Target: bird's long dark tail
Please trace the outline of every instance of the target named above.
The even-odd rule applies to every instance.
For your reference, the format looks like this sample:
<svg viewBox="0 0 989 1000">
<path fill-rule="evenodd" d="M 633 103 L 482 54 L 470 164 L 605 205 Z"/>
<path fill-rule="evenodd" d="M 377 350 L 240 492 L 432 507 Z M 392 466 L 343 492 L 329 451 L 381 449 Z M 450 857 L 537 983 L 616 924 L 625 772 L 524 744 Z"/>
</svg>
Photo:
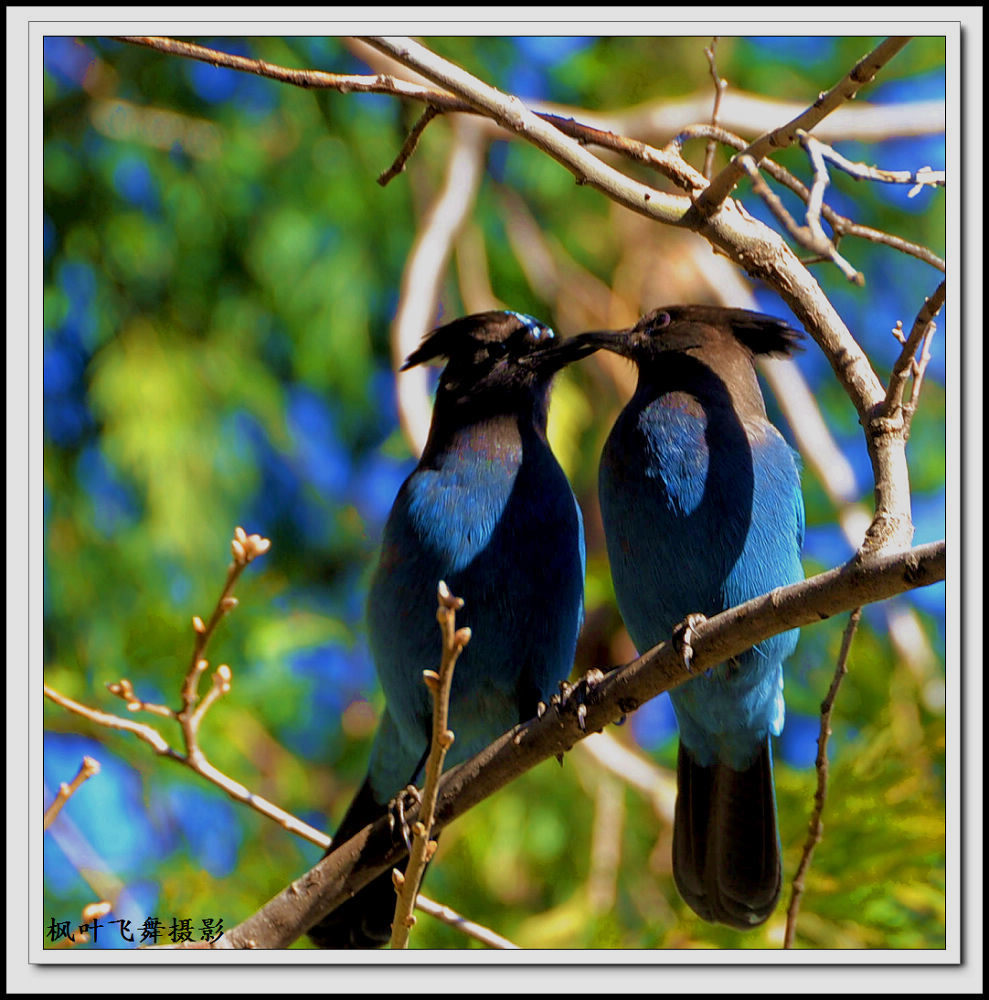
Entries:
<svg viewBox="0 0 989 1000">
<path fill-rule="evenodd" d="M 702 768 L 681 741 L 678 758 L 678 793 L 674 820 L 673 865 L 675 882 L 683 899 L 703 919 L 747 930 L 765 921 L 776 907 L 782 884 L 771 749 L 768 736 L 756 759 L 745 771 L 736 771 L 722 763 Z"/>
<path fill-rule="evenodd" d="M 390 939 L 396 896 L 389 868 L 308 931 L 309 936 L 317 947 L 329 949 L 348 949 L 377 948 L 387 944 Z M 376 801 L 368 781 L 367 779 L 353 800 L 334 837 L 334 844 L 341 844 L 382 815 L 387 807 Z M 404 872 L 407 859 L 395 866 Z M 327 854 L 333 851 L 332 845 Z"/>
</svg>

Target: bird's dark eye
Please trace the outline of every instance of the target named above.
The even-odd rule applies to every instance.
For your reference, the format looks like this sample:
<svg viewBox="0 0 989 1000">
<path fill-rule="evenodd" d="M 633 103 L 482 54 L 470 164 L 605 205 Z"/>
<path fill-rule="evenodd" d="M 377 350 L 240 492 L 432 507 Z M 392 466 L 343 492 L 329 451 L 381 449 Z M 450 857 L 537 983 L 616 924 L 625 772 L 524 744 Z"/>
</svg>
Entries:
<svg viewBox="0 0 989 1000">
<path fill-rule="evenodd" d="M 654 329 L 660 329 L 664 328 L 670 324 L 671 320 L 670 314 L 666 312 L 658 312 L 654 318 L 653 323 Z"/>
<path fill-rule="evenodd" d="M 500 341 L 489 344 L 489 353 L 491 357 L 496 359 L 505 355 L 508 351 L 508 344 L 504 342 Z"/>
</svg>

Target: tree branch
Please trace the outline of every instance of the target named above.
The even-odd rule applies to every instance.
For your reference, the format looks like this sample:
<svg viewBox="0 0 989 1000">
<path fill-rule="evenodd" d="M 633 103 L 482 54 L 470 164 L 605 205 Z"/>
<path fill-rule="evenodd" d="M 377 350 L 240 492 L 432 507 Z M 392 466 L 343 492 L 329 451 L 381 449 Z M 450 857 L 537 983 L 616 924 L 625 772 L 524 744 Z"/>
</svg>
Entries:
<svg viewBox="0 0 989 1000">
<path fill-rule="evenodd" d="M 205 713 L 215 700 L 230 689 L 231 671 L 227 665 L 222 665 L 215 671 L 211 688 L 200 701 L 197 684 L 209 665 L 203 654 L 218 624 L 238 603 L 232 595 L 233 587 L 243 571 L 252 560 L 268 551 L 271 541 L 258 535 L 248 535 L 238 526 L 230 545 L 235 560 L 228 568 L 224 588 L 207 623 L 197 616 L 193 618 L 193 629 L 196 635 L 193 652 L 181 692 L 182 708 L 178 711 L 140 701 L 127 678 L 108 685 L 109 691 L 126 702 L 129 712 L 145 711 L 177 721 L 182 729 L 185 753 L 175 750 L 160 732 L 152 726 L 136 722 L 80 704 L 45 684 L 43 693 L 52 701 L 71 712 L 102 726 L 132 733 L 149 744 L 158 754 L 186 766 L 222 789 L 230 798 L 243 803 L 275 821 L 285 829 L 325 848 L 331 843 L 327 836 L 220 771 L 205 756 L 198 744 L 198 730 Z"/>
<path fill-rule="evenodd" d="M 421 101 L 443 112 L 478 113 L 476 109 L 454 95 L 383 72 L 370 75 L 341 74 L 289 68 L 166 37 L 142 36 L 116 36 L 115 40 L 241 72 L 245 72 L 306 89 L 331 89 L 343 93 L 374 93 Z M 860 105 L 840 107 L 815 129 L 816 136 L 824 141 L 843 140 L 878 141 L 892 137 L 929 135 L 946 131 L 943 102 L 932 100 L 903 105 L 881 106 Z M 710 97 L 706 91 L 680 98 L 666 98 L 630 108 L 611 111 L 579 111 L 588 128 L 639 136 L 652 141 L 663 140 L 681 128 L 685 121 L 698 121 L 709 116 Z M 718 120 L 733 132 L 764 132 L 782 118 L 787 120 L 803 111 L 805 104 L 741 92 L 725 93 Z M 546 118 L 572 119 L 575 109 L 548 103 L 543 113 Z M 351 37 L 345 40 L 358 57 L 368 62 L 367 44 Z M 495 122 L 486 122 L 490 138 L 504 138 L 503 131 Z"/>
<path fill-rule="evenodd" d="M 943 272 L 946 268 L 945 261 L 928 248 L 892 234 L 859 224 L 835 211 L 831 206 L 824 204 L 821 208 L 821 214 L 831 227 L 837 237 L 854 236 L 885 245 L 918 258 Z M 746 141 L 739 136 L 723 128 L 707 125 L 693 125 L 683 130 L 669 142 L 666 152 L 680 151 L 684 142 L 691 139 L 714 139 L 741 151 L 747 147 Z M 758 169 L 787 187 L 806 203 L 810 197 L 810 190 L 784 167 L 768 159 L 764 159 Z"/>
<path fill-rule="evenodd" d="M 910 38 L 894 37 L 885 40 L 866 56 L 841 80 L 828 91 L 820 95 L 813 105 L 785 125 L 768 132 L 747 147 L 743 154 L 752 158 L 757 164 L 773 151 L 787 147 L 797 140 L 799 131 L 811 131 L 814 126 L 839 106 L 854 97 L 860 88 L 872 81 L 881 68 L 909 42 Z M 740 156 L 736 156 L 720 174 L 716 176 L 697 200 L 697 209 L 702 216 L 709 216 L 727 198 L 745 171 Z"/>
<path fill-rule="evenodd" d="M 861 618 L 861 607 L 852 610 L 844 633 L 835 672 L 827 694 L 821 705 L 821 716 L 816 763 L 817 783 L 815 794 L 815 806 L 808 825 L 808 834 L 797 871 L 792 881 L 791 899 L 788 907 L 783 948 L 788 949 L 792 947 L 800 905 L 804 889 L 804 878 L 809 868 L 815 847 L 821 841 L 823 833 L 822 817 L 826 802 L 828 774 L 827 744 L 832 731 L 830 727 L 832 712 L 838 689 L 847 671 L 847 662 L 852 642 Z"/>
<path fill-rule="evenodd" d="M 926 347 L 935 329 L 935 319 L 944 304 L 946 293 L 945 282 L 941 282 L 933 294 L 927 299 L 918 314 L 909 335 L 902 339 L 903 348 L 899 357 L 894 364 L 882 410 L 885 417 L 893 418 L 899 409 L 908 410 L 904 415 L 907 433 L 909 430 L 909 423 L 916 405 L 916 398 L 923 371 L 920 365 L 925 365 L 924 356 L 927 352 Z M 904 406 L 903 398 L 906 382 L 912 372 L 915 380 L 910 402 Z M 919 362 L 915 358 L 918 348 L 922 343 L 926 345 Z"/>
<path fill-rule="evenodd" d="M 716 35 L 712 40 L 711 44 L 705 51 L 715 88 L 715 97 L 711 117 L 711 126 L 717 126 L 719 121 L 719 114 L 724 93 L 727 88 L 727 81 L 718 74 L 715 54 L 718 39 Z M 714 157 L 716 152 L 717 145 L 715 140 L 711 139 L 707 145 L 702 173 L 706 179 L 710 179 L 712 175 Z"/>
<path fill-rule="evenodd" d="M 408 38 L 367 38 L 368 42 L 453 92 L 553 157 L 575 175 L 578 183 L 595 187 L 614 201 L 658 221 L 692 228 L 756 278 L 776 289 L 824 351 L 838 379 L 853 402 L 864 428 L 875 481 L 876 514 L 864 541 L 865 552 L 908 548 L 913 534 L 908 473 L 902 424 L 874 419 L 877 406 L 886 394 L 868 359 L 820 287 L 778 233 L 757 222 L 729 198 L 709 215 L 692 206 L 688 198 L 660 192 L 628 177 L 600 160 L 586 149 L 528 110 L 519 99 L 503 94 Z M 805 114 L 774 134 L 777 143 L 796 139 L 796 130 L 814 123 L 839 99 L 847 99 L 907 42 L 902 38 L 883 43 Z"/>
<path fill-rule="evenodd" d="M 672 643 L 663 643 L 626 666 L 613 670 L 596 681 L 583 680 L 565 704 L 503 735 L 481 753 L 446 774 L 441 783 L 434 827 L 438 830 L 540 762 L 568 751 L 580 740 L 614 722 L 657 695 L 683 683 L 696 674 L 737 655 L 771 635 L 822 620 L 847 610 L 945 579 L 945 544 L 939 541 L 905 551 L 858 559 L 838 568 L 752 600 L 704 621 L 694 631 L 692 671 L 687 670 Z M 400 860 L 408 850 L 400 839 L 395 839 L 385 816 L 347 841 L 216 943 L 221 948 L 283 948 L 377 875 Z"/>
</svg>

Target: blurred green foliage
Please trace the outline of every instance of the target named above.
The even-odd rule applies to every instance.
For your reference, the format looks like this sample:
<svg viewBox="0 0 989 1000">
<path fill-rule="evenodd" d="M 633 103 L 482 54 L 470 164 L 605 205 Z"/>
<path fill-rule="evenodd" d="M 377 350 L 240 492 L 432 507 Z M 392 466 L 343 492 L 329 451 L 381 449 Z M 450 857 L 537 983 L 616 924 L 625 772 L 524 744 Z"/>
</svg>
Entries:
<svg viewBox="0 0 989 1000">
<path fill-rule="evenodd" d="M 45 681 L 72 698 L 126 715 L 104 686 L 126 675 L 144 700 L 176 706 L 192 648 L 191 615 L 207 616 L 221 590 L 233 526 L 266 534 L 274 545 L 238 585 L 240 607 L 222 626 L 207 655 L 233 667 L 233 690 L 211 709 L 201 732 L 203 749 L 219 769 L 317 826 L 331 831 L 362 777 L 379 698 L 363 632 L 363 594 L 384 516 L 413 459 L 397 428 L 388 333 L 407 256 L 444 171 L 451 133 L 445 120 L 431 124 L 406 172 L 383 189 L 377 183 L 419 110 L 386 97 L 312 92 L 99 38 L 46 40 L 44 105 L 45 379 Z M 944 948 L 945 939 L 944 591 L 895 601 L 915 614 L 934 658 L 897 653 L 884 609 L 868 609 L 836 708 L 826 829 L 810 870 L 796 941 L 800 948 Z M 765 927 L 745 935 L 701 923 L 678 899 L 669 872 L 669 832 L 644 797 L 581 753 L 540 766 L 446 830 L 424 891 L 528 948 L 779 947 L 786 903 Z M 45 917 L 77 922 L 102 869 L 128 888 L 115 916 L 222 917 L 229 929 L 318 859 L 319 852 L 127 736 L 91 725 L 46 702 L 46 789 L 71 778 L 86 751 L 105 766 L 73 799 L 46 845 Z M 647 265 L 675 273 L 683 252 L 670 233 L 630 217 L 525 144 L 495 142 L 469 227 L 485 248 L 489 284 L 499 301 L 557 324 L 565 298 L 618 286 Z M 596 110 L 618 109 L 710 88 L 704 38 L 513 39 L 441 38 L 434 49 L 506 90 Z M 595 501 L 599 448 L 623 399 L 601 372 L 589 368 L 562 376 L 554 397 L 552 440 L 586 511 L 588 543 L 587 623 L 576 670 L 631 656 L 615 606 Z M 832 677 L 843 621 L 805 629 L 787 676 L 789 722 L 779 751 L 778 792 L 786 875 L 795 871 L 813 802 L 816 711 Z M 930 267 L 880 246 L 849 242 L 841 247 L 870 280 L 860 291 L 820 264 L 815 272 L 884 377 L 899 348 L 887 332 L 898 318 L 907 326 L 939 277 Z M 723 39 L 717 67 L 733 89 L 811 102 L 874 44 L 874 39 Z M 944 339 L 940 332 L 909 447 L 919 542 L 944 536 L 946 408 Z M 828 198 L 841 212 L 944 252 L 944 193 L 925 191 L 916 200 L 836 175 Z M 288 66 L 368 72 L 338 38 L 216 39 L 216 47 Z M 812 343 L 799 362 L 868 499 L 869 470 L 855 413 Z M 944 40 L 918 39 L 880 75 L 892 101 L 944 97 Z M 807 474 L 808 574 L 849 556 L 828 494 Z M 608 894 L 590 892 L 597 789 L 611 781 L 622 806 Z M 668 707 L 644 706 L 615 736 L 670 769 L 676 754 Z M 533 282 L 512 238 L 519 203 L 539 228 L 564 277 L 552 294 Z M 886 167 L 943 166 L 943 136 L 845 149 Z M 415 948 L 476 947 L 455 930 L 421 917 L 411 940 Z M 441 300 L 443 317 L 464 312 L 457 267 L 449 266 Z M 177 727 L 149 716 L 177 747 Z M 783 303 L 760 291 L 762 307 L 779 312 Z M 783 160 L 807 177 L 798 151 Z M 750 212 L 767 216 L 742 186 Z"/>
</svg>

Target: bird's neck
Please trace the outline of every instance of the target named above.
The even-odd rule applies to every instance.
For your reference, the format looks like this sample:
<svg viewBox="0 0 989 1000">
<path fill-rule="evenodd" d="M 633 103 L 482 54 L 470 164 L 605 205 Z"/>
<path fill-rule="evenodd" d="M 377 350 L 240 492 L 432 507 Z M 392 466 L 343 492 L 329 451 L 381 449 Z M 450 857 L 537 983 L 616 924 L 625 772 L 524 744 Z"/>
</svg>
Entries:
<svg viewBox="0 0 989 1000">
<path fill-rule="evenodd" d="M 495 460 L 507 465 L 520 465 L 528 449 L 546 444 L 546 411 L 533 400 L 502 407 L 483 405 L 473 400 L 454 400 L 437 398 L 429 435 L 422 459 L 431 464 L 441 464 L 452 456 L 460 460 L 478 459 Z"/>
<path fill-rule="evenodd" d="M 678 409 L 709 417 L 721 409 L 744 421 L 766 419 L 765 405 L 751 361 L 746 356 L 716 357 L 670 353 L 661 356 L 660 363 L 641 367 L 635 396 L 640 405 L 647 405 L 655 400 L 669 399 Z"/>
</svg>

